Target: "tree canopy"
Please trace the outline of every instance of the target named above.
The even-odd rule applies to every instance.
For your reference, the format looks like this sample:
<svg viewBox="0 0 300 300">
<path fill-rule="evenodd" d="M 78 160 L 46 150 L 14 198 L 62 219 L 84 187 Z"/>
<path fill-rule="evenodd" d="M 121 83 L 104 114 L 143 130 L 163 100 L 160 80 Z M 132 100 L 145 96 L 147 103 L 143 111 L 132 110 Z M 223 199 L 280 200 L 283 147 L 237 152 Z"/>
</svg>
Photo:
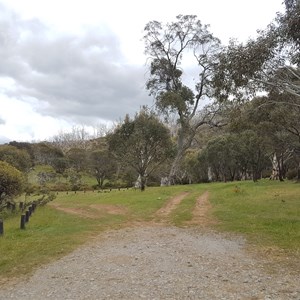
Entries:
<svg viewBox="0 0 300 300">
<path fill-rule="evenodd" d="M 214 70 L 218 64 L 217 55 L 220 49 L 220 41 L 209 32 L 207 25 L 203 25 L 199 19 L 194 15 L 178 15 L 175 22 L 164 24 L 157 21 L 149 22 L 145 27 L 145 52 L 149 55 L 150 65 L 150 75 L 146 85 L 151 95 L 155 96 L 156 106 L 159 111 L 168 116 L 174 113 L 177 117 L 178 128 L 177 141 L 177 154 L 172 166 L 169 177 L 172 182 L 185 153 L 190 146 L 197 130 L 201 126 L 212 122 L 216 113 L 214 105 L 199 112 L 200 102 L 212 97 L 213 93 L 211 85 L 211 81 Z M 192 57 L 194 61 L 194 66 L 197 66 L 197 72 L 195 83 L 191 85 L 187 83 L 187 73 L 183 69 L 183 62 L 185 58 L 189 61 Z"/>
<path fill-rule="evenodd" d="M 96 178 L 98 185 L 98 186 L 102 188 L 104 183 L 104 180 L 110 177 L 116 172 L 117 168 L 116 161 L 112 154 L 106 149 L 102 149 L 104 150 L 96 150 L 92 151 L 89 155 L 88 162 L 90 171 L 92 175 Z"/>
<path fill-rule="evenodd" d="M 0 148 L 0 159 L 1 161 L 5 161 L 19 170 L 25 172 L 29 170 L 32 165 L 31 157 L 25 149 L 20 149 L 14 146 L 10 145 L 1 145 Z"/>
<path fill-rule="evenodd" d="M 287 93 L 296 97 L 296 105 L 300 105 L 300 2 L 296 0 L 285 0 L 286 10 L 285 14 L 278 14 L 274 21 L 264 30 L 258 31 L 258 38 L 250 39 L 245 44 L 232 40 L 230 43 L 219 55 L 219 65 L 215 73 L 213 82 L 218 99 L 222 101 L 227 100 L 230 96 L 239 99 L 250 99 L 259 91 Z"/>
<path fill-rule="evenodd" d="M 155 115 L 153 112 L 150 112 L 143 108 L 135 117 L 133 120 L 126 116 L 125 120 L 116 128 L 114 132 L 107 137 L 108 141 L 109 149 L 121 163 L 129 165 L 134 169 L 135 169 L 140 178 L 141 186 L 141 190 L 145 189 L 147 178 L 160 164 L 172 155 L 173 147 L 168 129 L 164 125 Z"/>
</svg>

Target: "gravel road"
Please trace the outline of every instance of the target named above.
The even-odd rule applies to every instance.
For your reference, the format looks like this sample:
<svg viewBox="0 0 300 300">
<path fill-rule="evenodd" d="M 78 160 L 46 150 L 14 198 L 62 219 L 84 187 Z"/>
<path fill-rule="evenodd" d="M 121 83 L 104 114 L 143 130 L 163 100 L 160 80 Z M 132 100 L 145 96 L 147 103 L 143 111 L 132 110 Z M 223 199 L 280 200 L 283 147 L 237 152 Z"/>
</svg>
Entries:
<svg viewBox="0 0 300 300">
<path fill-rule="evenodd" d="M 300 299 L 300 284 L 299 278 L 288 271 L 279 267 L 276 271 L 268 272 L 265 267 L 264 261 L 245 250 L 245 243 L 243 239 L 234 237 L 229 238 L 219 234 L 198 228 L 180 228 L 164 225 L 144 225 L 106 232 L 72 253 L 57 261 L 41 268 L 25 281 L 0 289 L 0 299 L 20 299 L 24 300 L 55 299 L 180 299 L 283 299 Z"/>
</svg>

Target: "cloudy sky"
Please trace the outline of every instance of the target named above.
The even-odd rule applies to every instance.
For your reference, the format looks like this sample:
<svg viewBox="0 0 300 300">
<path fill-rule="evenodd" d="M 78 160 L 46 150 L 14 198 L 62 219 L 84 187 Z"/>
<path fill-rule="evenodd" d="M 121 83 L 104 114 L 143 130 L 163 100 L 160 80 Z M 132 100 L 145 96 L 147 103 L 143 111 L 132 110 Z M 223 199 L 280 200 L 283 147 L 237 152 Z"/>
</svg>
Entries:
<svg viewBox="0 0 300 300">
<path fill-rule="evenodd" d="M 187 0 L 183 1 L 165 0 L 140 1 L 134 0 L 113 0 L 107 1 L 89 0 L 0 0 L 0 144 L 13 140 L 24 141 L 42 140 L 47 139 L 61 131 L 69 131 L 72 126 L 83 125 L 90 128 L 102 123 L 119 121 L 126 113 L 133 114 L 143 105 L 153 105 L 153 100 L 148 94 L 144 87 L 147 76 L 147 68 L 142 38 L 144 25 L 151 20 L 166 22 L 174 21 L 178 14 L 195 14 L 205 24 L 211 24 L 210 31 L 225 44 L 232 37 L 244 42 L 248 37 L 254 37 L 257 29 L 262 29 L 274 18 L 277 11 L 284 11 L 282 0 Z"/>
</svg>

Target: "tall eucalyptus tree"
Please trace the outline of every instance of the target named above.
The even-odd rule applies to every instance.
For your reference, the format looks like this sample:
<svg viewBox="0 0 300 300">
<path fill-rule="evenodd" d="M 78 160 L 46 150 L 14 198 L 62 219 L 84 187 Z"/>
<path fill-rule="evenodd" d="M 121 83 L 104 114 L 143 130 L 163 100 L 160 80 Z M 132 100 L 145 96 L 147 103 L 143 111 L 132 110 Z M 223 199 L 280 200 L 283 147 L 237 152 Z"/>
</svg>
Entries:
<svg viewBox="0 0 300 300">
<path fill-rule="evenodd" d="M 177 138 L 177 154 L 172 165 L 169 175 L 169 179 L 170 183 L 174 182 L 180 163 L 191 144 L 197 131 L 202 125 L 213 123 L 218 109 L 212 105 L 200 110 L 200 108 L 207 99 L 212 98 L 213 94 L 211 86 L 211 81 L 212 75 L 217 64 L 217 55 L 220 49 L 220 41 L 209 32 L 207 25 L 203 25 L 199 19 L 194 15 L 178 15 L 175 22 L 164 24 L 157 21 L 151 21 L 145 27 L 145 53 L 149 56 L 150 66 L 150 74 L 146 84 L 148 90 L 155 98 L 157 109 L 167 117 L 172 114 L 177 116 L 178 129 Z M 188 63 L 193 64 L 193 68 L 190 67 Z M 188 75 L 196 78 L 189 79 Z"/>
</svg>

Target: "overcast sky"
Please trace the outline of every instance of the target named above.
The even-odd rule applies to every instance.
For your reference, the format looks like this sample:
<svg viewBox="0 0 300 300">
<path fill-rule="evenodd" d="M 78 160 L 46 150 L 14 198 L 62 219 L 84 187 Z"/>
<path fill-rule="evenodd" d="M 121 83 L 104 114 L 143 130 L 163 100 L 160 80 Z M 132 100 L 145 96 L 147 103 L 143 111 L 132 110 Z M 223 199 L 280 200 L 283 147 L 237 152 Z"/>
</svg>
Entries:
<svg viewBox="0 0 300 300">
<path fill-rule="evenodd" d="M 153 20 L 164 22 L 173 22 L 178 14 L 195 14 L 205 24 L 211 24 L 210 31 L 226 45 L 230 37 L 243 41 L 250 37 L 255 37 L 257 29 L 263 29 L 274 18 L 277 11 L 284 11 L 282 0 L 186 0 L 182 1 L 166 0 L 145 1 L 141 0 L 111 0 L 107 1 L 87 0 L 0 0 L 0 144 L 13 140 L 28 142 L 47 139 L 61 131 L 67 131 L 75 125 L 95 126 L 100 123 L 119 121 L 127 113 L 132 115 L 139 110 L 142 105 L 153 105 L 153 100 L 148 94 L 144 87 L 147 76 L 146 56 L 144 56 L 143 29 L 146 23 Z"/>
</svg>

